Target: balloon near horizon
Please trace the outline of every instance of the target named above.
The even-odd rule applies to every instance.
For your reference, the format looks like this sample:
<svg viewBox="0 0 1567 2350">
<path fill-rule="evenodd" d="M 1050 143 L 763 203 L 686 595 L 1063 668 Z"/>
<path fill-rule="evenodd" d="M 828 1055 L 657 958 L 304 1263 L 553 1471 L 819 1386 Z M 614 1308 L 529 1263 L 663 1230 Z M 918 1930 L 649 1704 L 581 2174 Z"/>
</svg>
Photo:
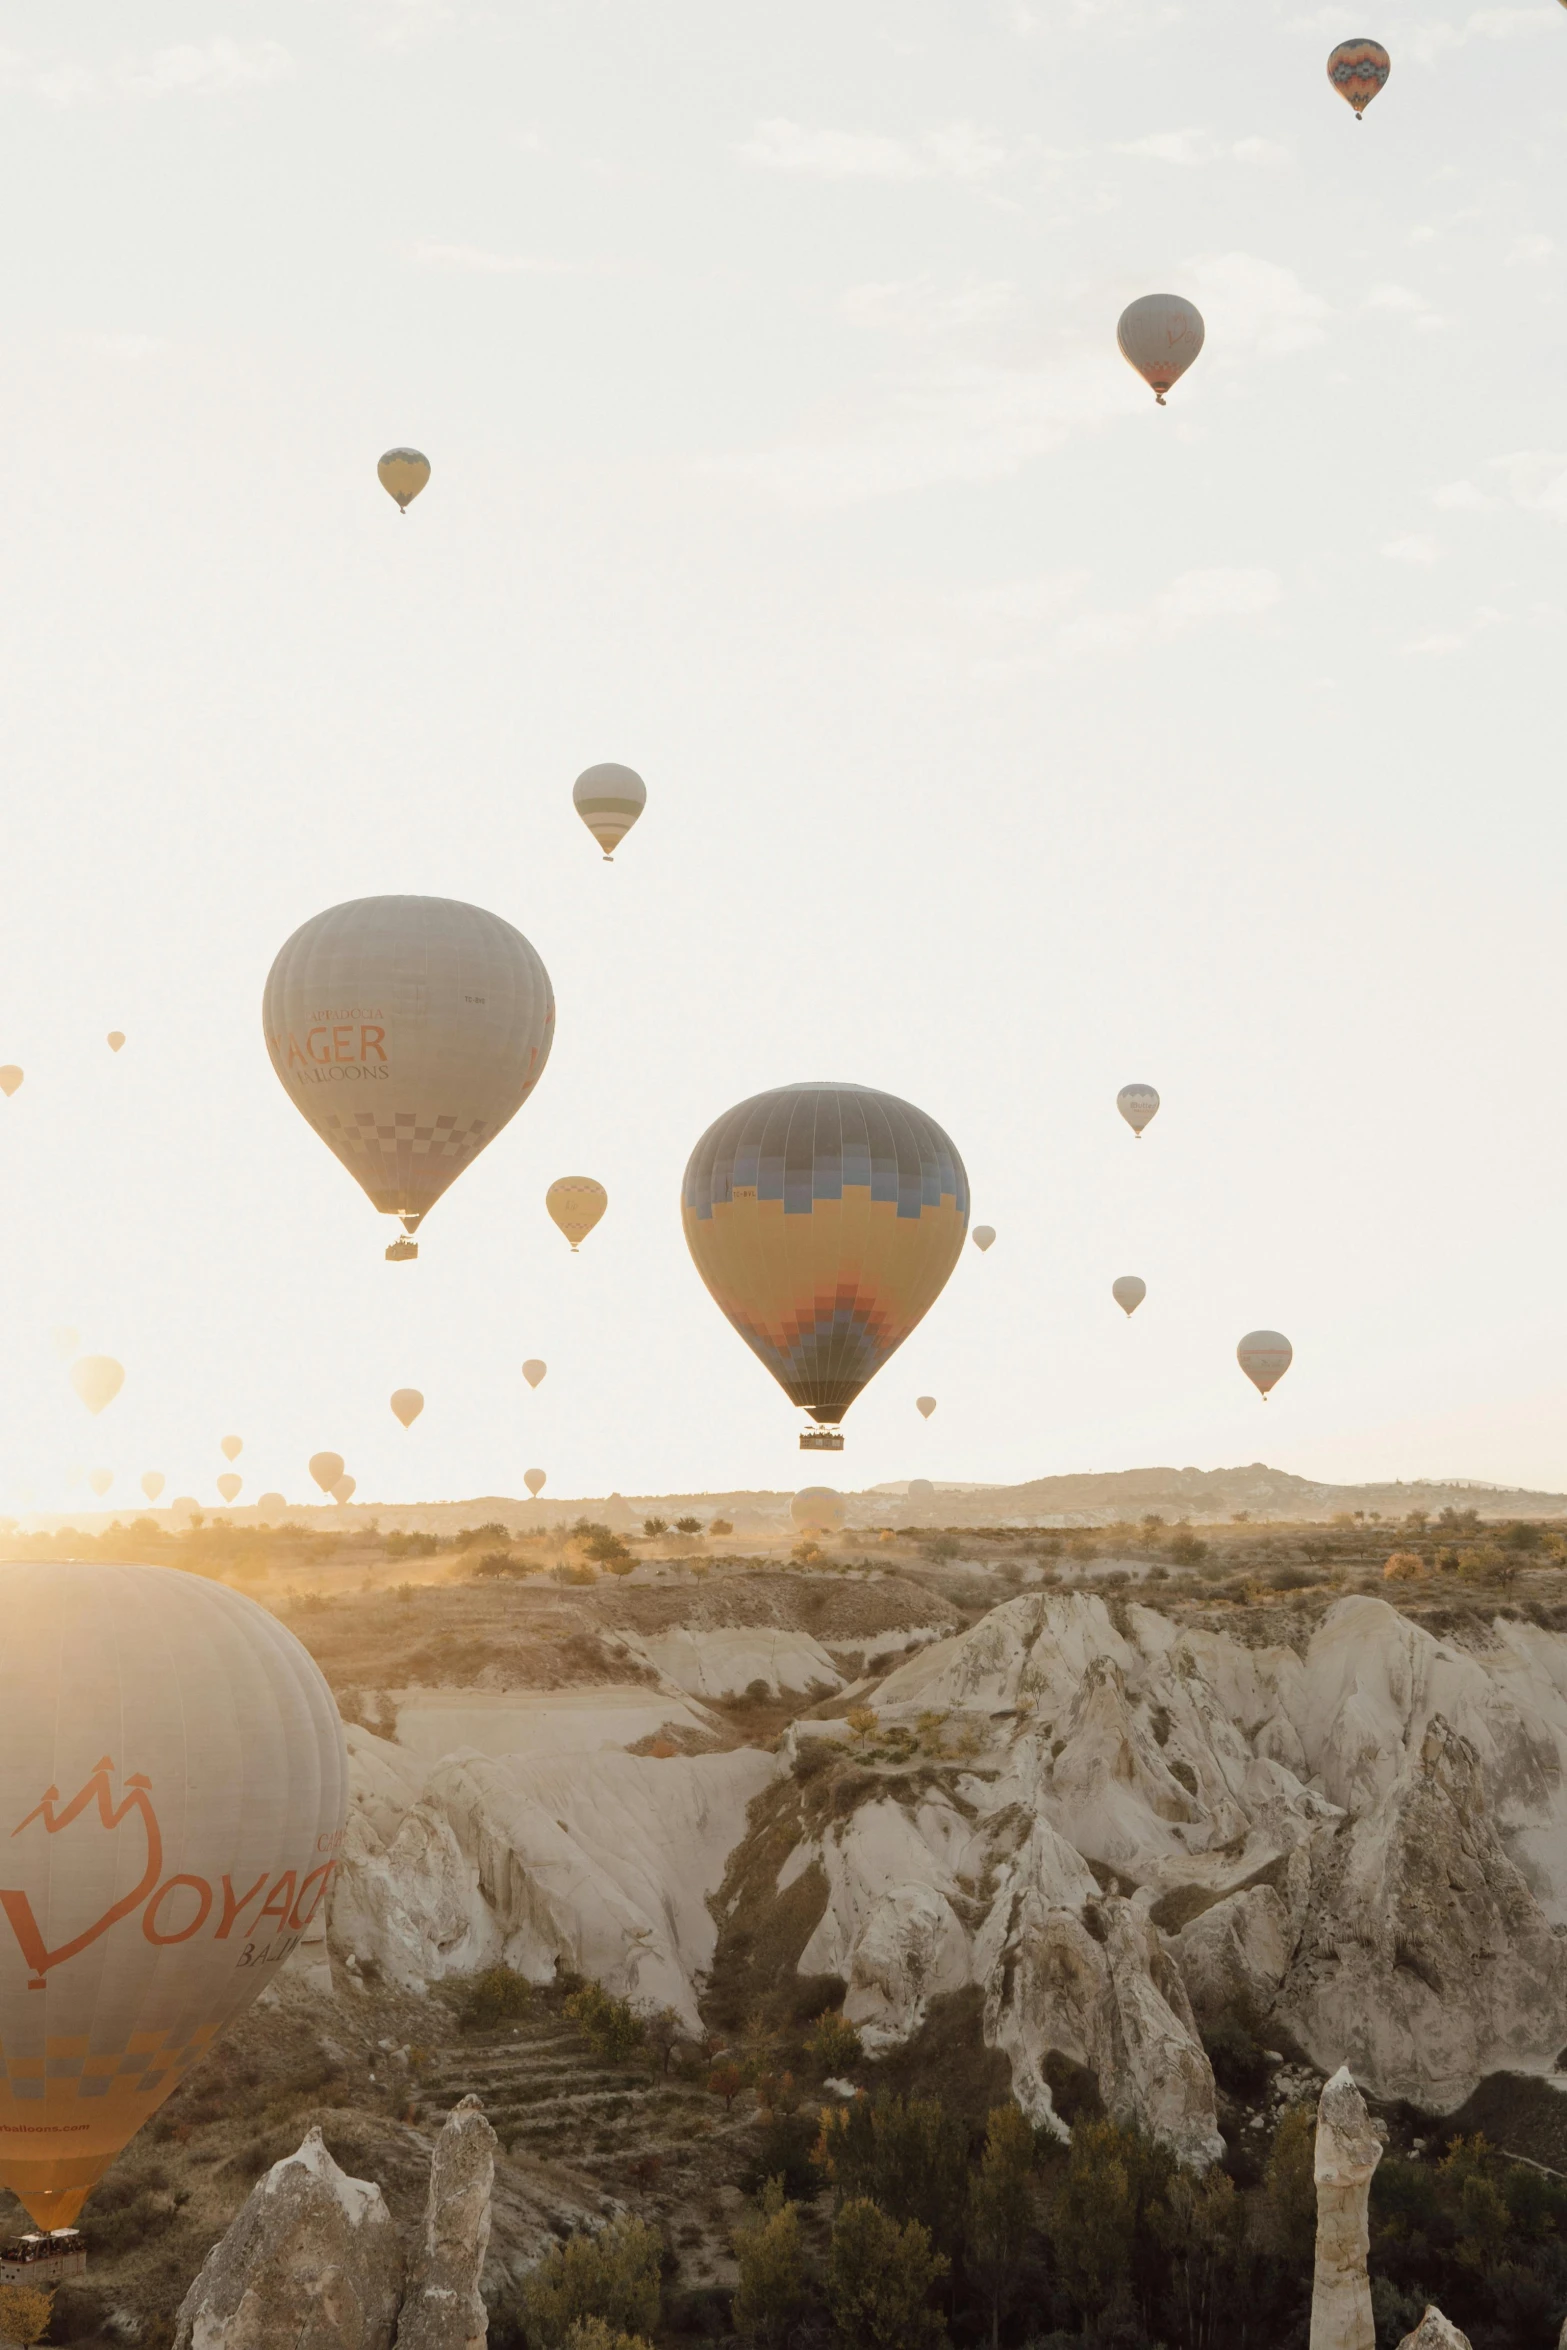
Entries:
<svg viewBox="0 0 1567 2350">
<path fill-rule="evenodd" d="M 963 1246 L 970 1208 L 969 1182 L 954 1143 L 927 1113 L 889 1094 L 855 1084 L 820 1082 L 781 1087 L 750 1097 L 719 1117 L 697 1143 L 684 1173 L 682 1207 L 686 1241 L 699 1274 L 718 1307 L 793 1402 L 821 1427 L 836 1426 L 868 1382 L 919 1324 L 946 1284 Z"/>
<path fill-rule="evenodd" d="M 422 491 L 429 481 L 431 473 L 430 460 L 420 451 L 406 445 L 387 450 L 377 462 L 377 474 L 382 486 L 398 505 L 401 514 L 405 514 L 408 506 Z"/>
<path fill-rule="evenodd" d="M 341 1506 L 347 1506 L 357 1488 L 357 1481 L 353 1476 L 345 1473 L 334 1482 L 331 1488 L 331 1497 Z"/>
<path fill-rule="evenodd" d="M 607 1207 L 607 1191 L 593 1178 L 576 1176 L 558 1179 L 550 1185 L 544 1200 L 551 1219 L 569 1242 L 573 1253 L 603 1217 Z"/>
<path fill-rule="evenodd" d="M 156 1503 L 164 1488 L 166 1481 L 164 1473 L 150 1471 L 143 1474 L 140 1480 L 141 1489 L 146 1499 L 151 1503 Z"/>
<path fill-rule="evenodd" d="M 216 1487 L 221 1497 L 226 1503 L 231 1504 L 236 1501 L 243 1486 L 243 1479 L 236 1473 L 231 1471 L 220 1474 L 216 1480 Z"/>
<path fill-rule="evenodd" d="M 803 1532 L 823 1533 L 837 1531 L 842 1527 L 846 1514 L 846 1504 L 841 1494 L 830 1488 L 815 1486 L 802 1489 L 793 1496 L 790 1506 L 791 1520 Z"/>
<path fill-rule="evenodd" d="M 579 775 L 573 787 L 573 803 L 577 813 L 602 850 L 605 862 L 613 862 L 613 853 L 645 809 L 647 794 L 643 780 L 633 769 L 612 761 L 592 766 Z"/>
<path fill-rule="evenodd" d="M 542 1469 L 533 1468 L 524 1471 L 524 1483 L 531 1497 L 537 1499 L 547 1480 L 546 1473 Z"/>
<path fill-rule="evenodd" d="M 230 2024 L 267 1987 L 323 1906 L 347 1819 L 347 1755 L 331 1690 L 303 1646 L 274 1616 L 220 1583 L 168 1568 L 55 1561 L 0 1563 L 0 1609 L 9 1635 L 0 1663 L 0 1817 L 6 1824 L 6 1890 L 0 1903 L 0 2141 L 0 2177 L 42 2229 L 70 2225 L 97 2179 Z M 47 2061 L 63 2046 L 73 2051 L 69 2067 Z"/>
<path fill-rule="evenodd" d="M 91 1489 L 97 1497 L 102 1498 L 107 1494 L 113 1483 L 113 1470 L 101 1468 L 91 1472 L 88 1481 Z"/>
<path fill-rule="evenodd" d="M 311 1457 L 308 1466 L 312 1479 L 323 1493 L 330 1494 L 334 1484 L 344 1475 L 345 1465 L 343 1457 L 333 1452 L 323 1451 Z"/>
<path fill-rule="evenodd" d="M 1270 1391 L 1289 1368 L 1293 1358 L 1292 1343 L 1278 1331 L 1256 1330 L 1243 1337 L 1237 1347 L 1237 1360 L 1245 1374 L 1257 1388 L 1265 1403 Z"/>
<path fill-rule="evenodd" d="M 546 1065 L 554 1035 L 555 1005 L 548 973 L 530 942 L 501 917 L 460 900 L 382 895 L 333 905 L 301 925 L 278 951 L 264 988 L 263 1027 L 274 1072 L 302 1116 L 383 1214 L 398 1216 L 410 1235 L 466 1167 L 494 1140 L 528 1098 Z M 362 1006 L 341 1022 L 320 1017 L 321 1004 Z M 417 1247 L 398 1241 L 394 1262 L 417 1256 Z"/>
</svg>

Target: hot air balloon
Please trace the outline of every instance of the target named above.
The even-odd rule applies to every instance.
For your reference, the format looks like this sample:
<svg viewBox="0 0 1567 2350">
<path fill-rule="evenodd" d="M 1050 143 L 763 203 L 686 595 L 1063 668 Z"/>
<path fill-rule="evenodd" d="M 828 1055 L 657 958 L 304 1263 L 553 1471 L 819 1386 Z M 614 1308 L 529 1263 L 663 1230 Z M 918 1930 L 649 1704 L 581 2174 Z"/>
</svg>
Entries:
<svg viewBox="0 0 1567 2350">
<path fill-rule="evenodd" d="M 235 1472 L 226 1472 L 219 1475 L 216 1481 L 217 1490 L 224 1501 L 230 1505 L 236 1500 L 243 1486 L 243 1479 Z"/>
<path fill-rule="evenodd" d="M 0 1068 L 0 1091 L 8 1098 L 14 1095 L 24 1081 L 24 1071 L 17 1065 L 6 1065 Z"/>
<path fill-rule="evenodd" d="M 140 1479 L 141 1489 L 149 1503 L 156 1503 L 164 1488 L 166 1480 L 164 1474 L 159 1472 L 146 1472 Z"/>
<path fill-rule="evenodd" d="M 1160 1097 L 1152 1086 L 1142 1083 L 1132 1083 L 1122 1087 L 1117 1096 L 1117 1108 L 1138 1139 L 1160 1108 Z"/>
<path fill-rule="evenodd" d="M 1340 42 L 1331 53 L 1327 65 L 1327 74 L 1331 84 L 1353 109 L 1356 120 L 1360 120 L 1366 107 L 1386 83 L 1390 72 L 1390 59 L 1387 51 L 1377 42 L 1362 37 Z"/>
<path fill-rule="evenodd" d="M 92 1414 L 97 1415 L 117 1396 L 124 1382 L 124 1370 L 118 1362 L 106 1356 L 83 1356 L 71 1365 L 70 1381 L 79 1398 Z"/>
<path fill-rule="evenodd" d="M 80 1342 L 80 1334 L 75 1328 L 68 1326 L 55 1326 L 50 1333 L 51 1344 L 60 1359 L 69 1361 L 75 1354 Z"/>
<path fill-rule="evenodd" d="M 346 1505 L 351 1499 L 358 1483 L 353 1476 L 345 1473 L 334 1482 L 331 1488 L 331 1497 L 341 1506 Z"/>
<path fill-rule="evenodd" d="M 167 1507 L 171 1522 L 180 1527 L 189 1527 L 200 1510 L 200 1505 L 194 1496 L 176 1496 Z"/>
<path fill-rule="evenodd" d="M 424 1398 L 419 1391 L 407 1387 L 394 1392 L 390 1399 L 390 1409 L 406 1430 L 424 1409 Z"/>
<path fill-rule="evenodd" d="M 1257 1388 L 1265 1402 L 1272 1388 L 1290 1367 L 1293 1351 L 1291 1344 L 1282 1334 L 1267 1330 L 1256 1330 L 1244 1336 L 1237 1346 L 1237 1359 L 1245 1374 Z"/>
<path fill-rule="evenodd" d="M 639 774 L 624 765 L 608 762 L 591 767 L 580 774 L 572 790 L 575 809 L 603 852 L 605 862 L 613 860 L 613 852 L 636 822 L 646 805 L 646 788 Z"/>
<path fill-rule="evenodd" d="M 814 1486 L 802 1489 L 791 1499 L 790 1512 L 793 1523 L 803 1531 L 829 1532 L 838 1530 L 844 1523 L 846 1507 L 843 1497 L 832 1489 Z"/>
<path fill-rule="evenodd" d="M 580 1243 L 600 1221 L 607 1207 L 607 1192 L 596 1180 L 585 1177 L 560 1178 L 550 1186 L 546 1194 L 545 1204 L 551 1219 L 571 1244 L 572 1252 L 576 1253 Z"/>
<path fill-rule="evenodd" d="M 226 1458 L 231 1462 L 238 1458 L 243 1449 L 243 1439 L 234 1435 L 229 1435 L 220 1440 L 220 1449 Z"/>
<path fill-rule="evenodd" d="M 384 453 L 377 463 L 378 479 L 404 515 L 408 506 L 420 493 L 429 480 L 431 469 L 429 461 L 420 451 L 409 447 L 395 447 Z"/>
<path fill-rule="evenodd" d="M 964 1241 L 970 1204 L 966 1173 L 953 1143 L 929 1115 L 889 1094 L 853 1084 L 819 1083 L 779 1087 L 742 1102 L 715 1121 L 696 1145 L 684 1174 L 682 1206 L 686 1239 L 699 1273 L 720 1308 L 791 1399 L 822 1428 L 835 1427 L 862 1389 L 922 1319 L 945 1285 Z"/>
<path fill-rule="evenodd" d="M 1146 1283 L 1138 1276 L 1124 1276 L 1116 1279 L 1112 1284 L 1112 1297 L 1129 1318 L 1146 1297 Z"/>
<path fill-rule="evenodd" d="M 342 1456 L 324 1451 L 311 1457 L 308 1466 L 313 1480 L 324 1493 L 330 1493 L 333 1486 L 343 1475 L 345 1466 Z"/>
<path fill-rule="evenodd" d="M 106 1495 L 113 1483 L 113 1471 L 105 1468 L 92 1470 L 88 1480 L 93 1493 L 100 1498 Z"/>
<path fill-rule="evenodd" d="M 921 1396 L 916 1399 L 916 1408 L 924 1419 L 928 1419 L 933 1413 L 936 1408 L 936 1398 L 929 1396 Z"/>
<path fill-rule="evenodd" d="M 935 1487 L 929 1479 L 915 1478 L 909 1481 L 906 1490 L 907 1499 L 922 1506 L 933 1502 L 935 1495 Z"/>
<path fill-rule="evenodd" d="M 106 1040 L 111 1051 L 118 1054 L 126 1040 L 125 1033 L 117 1030 L 108 1032 Z"/>
<path fill-rule="evenodd" d="M 547 1367 L 543 1361 L 536 1358 L 531 1358 L 522 1364 L 522 1374 L 531 1388 L 536 1389 L 546 1375 Z"/>
<path fill-rule="evenodd" d="M 546 1471 L 532 1467 L 524 1472 L 524 1482 L 531 1496 L 536 1499 L 546 1482 Z"/>
<path fill-rule="evenodd" d="M 255 1508 L 257 1519 L 264 1524 L 274 1524 L 284 1516 L 287 1506 L 284 1495 L 275 1491 L 268 1491 L 258 1498 Z"/>
<path fill-rule="evenodd" d="M 4 1836 L 0 1883 L 0 2177 L 43 2229 L 70 2224 L 96 2181 L 225 2029 L 273 1979 L 323 1904 L 346 1823 L 347 1762 L 342 1727 L 327 1683 L 301 1644 L 271 1614 L 217 1582 L 167 1568 L 55 1561 L 0 1564 L 0 1827 Z"/>
<path fill-rule="evenodd" d="M 459 901 L 428 897 L 373 897 L 329 908 L 300 927 L 279 951 L 266 983 L 262 1017 L 274 1071 L 306 1119 L 383 1213 L 398 1215 L 410 1233 L 465 1167 L 492 1141 L 529 1096 L 549 1057 L 555 1008 L 547 971 L 529 942 L 501 917 Z M 399 1257 L 418 1253 L 399 1241 L 392 1246 Z"/>
<path fill-rule="evenodd" d="M 987 1252 L 996 1238 L 995 1230 L 987 1225 L 975 1226 L 971 1234 L 974 1245 L 983 1253 Z"/>
<path fill-rule="evenodd" d="M 1203 346 L 1205 330 L 1201 315 L 1190 301 L 1172 294 L 1151 294 L 1134 301 L 1121 313 L 1116 336 L 1122 355 L 1153 389 L 1158 404 L 1165 405 L 1165 394 L 1198 356 Z"/>
</svg>

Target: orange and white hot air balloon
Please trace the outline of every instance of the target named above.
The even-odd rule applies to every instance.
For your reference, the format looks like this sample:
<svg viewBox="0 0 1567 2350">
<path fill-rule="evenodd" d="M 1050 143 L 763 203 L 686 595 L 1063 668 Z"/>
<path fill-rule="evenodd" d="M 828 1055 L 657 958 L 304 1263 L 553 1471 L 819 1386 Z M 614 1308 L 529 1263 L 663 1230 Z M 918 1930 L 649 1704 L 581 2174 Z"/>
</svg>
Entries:
<svg viewBox="0 0 1567 2350">
<path fill-rule="evenodd" d="M 1158 404 L 1165 405 L 1165 395 L 1199 355 L 1205 339 L 1204 321 L 1195 306 L 1183 297 L 1170 294 L 1150 294 L 1135 301 L 1122 312 L 1117 329 L 1117 344 L 1124 358 L 1141 375 L 1154 392 Z"/>
<path fill-rule="evenodd" d="M 268 1986 L 324 1904 L 346 1823 L 347 1761 L 342 1728 L 328 1685 L 301 1643 L 272 1615 L 220 1583 L 167 1568 L 54 1561 L 0 1563 L 0 2001 L 0 2176 L 42 2229 L 68 2225 L 103 2172 L 236 2017 Z"/>
<path fill-rule="evenodd" d="M 594 1179 L 578 1176 L 556 1180 L 547 1190 L 545 1205 L 552 1220 L 570 1243 L 573 1253 L 601 1219 L 607 1209 L 607 1191 Z"/>
</svg>

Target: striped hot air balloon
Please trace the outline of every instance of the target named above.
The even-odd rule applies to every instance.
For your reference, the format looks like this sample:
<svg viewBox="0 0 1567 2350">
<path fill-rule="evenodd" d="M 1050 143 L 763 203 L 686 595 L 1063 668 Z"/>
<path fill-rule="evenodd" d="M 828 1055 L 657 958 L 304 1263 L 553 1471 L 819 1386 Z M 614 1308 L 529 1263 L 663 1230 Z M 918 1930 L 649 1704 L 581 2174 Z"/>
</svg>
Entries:
<svg viewBox="0 0 1567 2350">
<path fill-rule="evenodd" d="M 1364 38 L 1354 38 L 1342 42 L 1334 48 L 1327 63 L 1327 73 L 1331 84 L 1353 109 L 1358 122 L 1366 107 L 1385 85 L 1390 73 L 1390 55 L 1378 42 Z"/>
<path fill-rule="evenodd" d="M 615 762 L 605 762 L 586 769 L 577 779 L 573 789 L 573 802 L 578 814 L 604 853 L 604 861 L 612 861 L 614 850 L 642 814 L 647 798 L 645 783 L 633 769 Z"/>
</svg>

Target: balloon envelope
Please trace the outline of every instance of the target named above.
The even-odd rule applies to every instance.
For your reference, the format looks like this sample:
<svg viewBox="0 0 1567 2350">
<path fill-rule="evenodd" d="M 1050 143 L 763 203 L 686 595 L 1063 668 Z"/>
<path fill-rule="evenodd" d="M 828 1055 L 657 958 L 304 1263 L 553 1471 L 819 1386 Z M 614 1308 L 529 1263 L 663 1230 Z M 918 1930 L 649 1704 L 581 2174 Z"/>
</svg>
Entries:
<svg viewBox="0 0 1567 2350">
<path fill-rule="evenodd" d="M 1138 1276 L 1124 1276 L 1116 1279 L 1112 1285 L 1112 1296 L 1129 1318 L 1146 1296 L 1146 1283 Z"/>
<path fill-rule="evenodd" d="M 146 1472 L 140 1479 L 141 1490 L 149 1502 L 155 1503 L 163 1491 L 166 1480 L 164 1474 L 159 1472 Z"/>
<path fill-rule="evenodd" d="M 1246 1335 L 1237 1346 L 1237 1359 L 1240 1366 L 1265 1399 L 1271 1389 L 1290 1367 L 1293 1351 L 1290 1341 L 1280 1333 L 1258 1329 Z"/>
<path fill-rule="evenodd" d="M 524 1483 L 531 1496 L 536 1498 L 546 1482 L 546 1471 L 532 1467 L 524 1472 Z"/>
<path fill-rule="evenodd" d="M 683 1177 L 683 1220 L 691 1255 L 714 1300 L 789 1396 L 820 1424 L 834 1424 L 936 1301 L 962 1248 L 969 1215 L 969 1186 L 956 1146 L 930 1116 L 896 1097 L 859 1085 L 819 1083 L 781 1087 L 749 1098 L 717 1119 L 696 1145 Z"/>
<path fill-rule="evenodd" d="M 1117 1109 L 1138 1138 L 1160 1108 L 1160 1097 L 1153 1087 L 1144 1083 L 1132 1083 L 1122 1087 L 1117 1096 Z"/>
<path fill-rule="evenodd" d="M 1195 306 L 1181 296 L 1153 293 L 1133 301 L 1119 317 L 1116 340 L 1123 356 L 1154 390 L 1158 404 L 1165 404 L 1165 394 L 1201 352 L 1205 334 L 1204 323 Z"/>
<path fill-rule="evenodd" d="M 399 1214 L 410 1231 L 527 1100 L 547 1061 L 554 1031 L 554 1001 L 547 972 L 531 944 L 504 919 L 467 903 L 443 898 L 386 896 L 356 900 L 327 909 L 301 926 L 278 952 L 266 984 L 262 1015 L 273 1069 L 302 1114 L 383 1213 Z"/>
<path fill-rule="evenodd" d="M 536 1358 L 531 1358 L 522 1364 L 522 1373 L 530 1388 L 536 1389 L 546 1375 L 547 1367 L 543 1361 Z"/>
<path fill-rule="evenodd" d="M 323 1677 L 300 1643 L 269 1613 L 219 1583 L 162 1567 L 54 1562 L 0 1564 L 0 1823 L 5 1853 L 0 1908 L 0 2177 L 45 2229 L 70 2223 L 95 2181 L 226 2027 L 273 1979 L 324 1900 L 346 1819 L 346 1751 L 336 1707 Z"/>
<path fill-rule="evenodd" d="M 344 1473 L 345 1463 L 342 1457 L 332 1452 L 322 1452 L 310 1458 L 309 1471 L 314 1481 L 322 1491 L 328 1493 Z"/>
<path fill-rule="evenodd" d="M 929 1479 L 915 1478 L 909 1481 L 907 1488 L 907 1497 L 911 1502 L 927 1503 L 933 1500 L 935 1495 L 935 1487 Z"/>
<path fill-rule="evenodd" d="M 423 453 L 410 447 L 396 447 L 384 453 L 377 463 L 378 479 L 403 512 L 420 493 L 430 478 L 431 469 L 429 461 Z"/>
<path fill-rule="evenodd" d="M 573 789 L 573 803 L 578 813 L 604 853 L 605 861 L 612 861 L 613 851 L 641 815 L 646 803 L 646 787 L 639 775 L 628 767 L 608 761 L 585 770 L 577 779 Z"/>
<path fill-rule="evenodd" d="M 112 1052 L 118 1054 L 126 1040 L 124 1032 L 116 1031 L 110 1031 L 107 1036 L 106 1040 Z"/>
<path fill-rule="evenodd" d="M 101 1498 L 106 1495 L 113 1482 L 113 1471 L 108 1469 L 96 1469 L 90 1473 L 89 1484 L 95 1495 Z"/>
<path fill-rule="evenodd" d="M 353 1476 L 345 1473 L 334 1482 L 331 1488 L 331 1496 L 340 1505 L 346 1505 L 351 1499 L 358 1483 Z"/>
<path fill-rule="evenodd" d="M 20 1067 L 15 1065 L 6 1065 L 0 1068 L 0 1091 L 8 1098 L 14 1094 L 24 1081 L 24 1073 Z"/>
<path fill-rule="evenodd" d="M 216 1481 L 217 1490 L 225 1502 L 232 1504 L 242 1489 L 243 1480 L 236 1472 L 226 1472 L 219 1475 Z"/>
<path fill-rule="evenodd" d="M 595 1179 L 580 1177 L 560 1178 L 548 1188 L 545 1204 L 552 1220 L 568 1239 L 574 1254 L 581 1242 L 601 1219 L 607 1207 L 607 1192 Z"/>
<path fill-rule="evenodd" d="M 258 1519 L 267 1524 L 275 1523 L 285 1515 L 287 1504 L 283 1495 L 275 1491 L 268 1491 L 259 1497 L 255 1507 Z"/>
<path fill-rule="evenodd" d="M 124 1381 L 124 1370 L 118 1362 L 106 1356 L 84 1356 L 72 1364 L 70 1372 L 71 1383 L 80 1400 L 95 1415 L 101 1412 L 119 1393 Z"/>
<path fill-rule="evenodd" d="M 846 1507 L 843 1497 L 834 1490 L 824 1487 L 807 1487 L 796 1493 L 790 1504 L 790 1514 L 795 1526 L 803 1530 L 822 1532 L 838 1530 L 844 1522 Z"/>
<path fill-rule="evenodd" d="M 407 1387 L 393 1392 L 389 1406 L 404 1428 L 408 1428 L 424 1409 L 424 1398 L 419 1391 Z"/>
<path fill-rule="evenodd" d="M 220 1449 L 226 1458 L 232 1462 L 237 1458 L 243 1449 L 243 1439 L 234 1435 L 229 1435 L 220 1440 Z"/>
<path fill-rule="evenodd" d="M 1353 109 L 1357 119 L 1385 84 L 1390 74 L 1390 59 L 1387 51 L 1377 42 L 1362 37 L 1340 42 L 1332 51 L 1327 64 L 1327 74 L 1332 85 Z"/>
<path fill-rule="evenodd" d="M 928 1419 L 936 1408 L 936 1398 L 928 1396 L 916 1397 L 916 1408 L 924 1418 Z"/>
<path fill-rule="evenodd" d="M 971 1235 L 974 1245 L 983 1253 L 987 1252 L 996 1238 L 995 1229 L 986 1225 L 974 1227 Z"/>
</svg>

